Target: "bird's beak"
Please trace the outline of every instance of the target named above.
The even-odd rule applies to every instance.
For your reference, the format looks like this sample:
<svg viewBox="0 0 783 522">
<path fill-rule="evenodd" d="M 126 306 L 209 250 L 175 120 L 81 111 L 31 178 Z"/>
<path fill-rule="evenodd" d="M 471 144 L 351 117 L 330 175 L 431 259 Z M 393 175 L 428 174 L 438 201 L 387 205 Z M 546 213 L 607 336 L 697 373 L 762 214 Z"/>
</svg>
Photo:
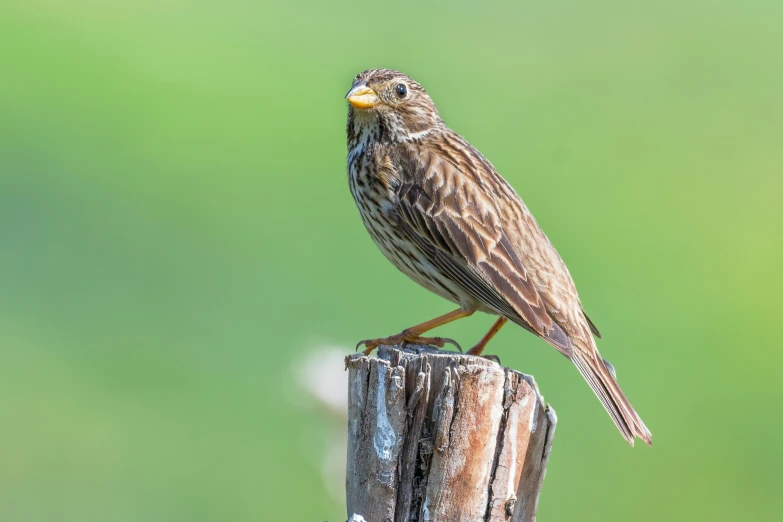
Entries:
<svg viewBox="0 0 783 522">
<path fill-rule="evenodd" d="M 364 84 L 358 84 L 349 91 L 345 97 L 354 108 L 361 109 L 368 109 L 377 105 L 380 100 L 375 92 Z"/>
</svg>

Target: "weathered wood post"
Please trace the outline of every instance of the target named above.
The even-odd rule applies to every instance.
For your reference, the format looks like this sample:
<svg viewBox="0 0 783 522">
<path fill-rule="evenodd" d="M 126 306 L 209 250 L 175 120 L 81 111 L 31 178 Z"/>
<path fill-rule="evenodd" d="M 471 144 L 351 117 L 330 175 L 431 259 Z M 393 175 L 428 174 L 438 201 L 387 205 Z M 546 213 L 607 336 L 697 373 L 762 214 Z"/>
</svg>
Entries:
<svg viewBox="0 0 783 522">
<path fill-rule="evenodd" d="M 346 493 L 349 520 L 372 522 L 534 522 L 538 497 L 545 473 L 556 423 L 555 411 L 545 405 L 532 378 L 483 358 L 438 350 L 425 346 L 407 346 L 403 349 L 382 346 L 377 358 L 356 354 L 346 358 L 349 377 L 348 441 Z"/>
</svg>

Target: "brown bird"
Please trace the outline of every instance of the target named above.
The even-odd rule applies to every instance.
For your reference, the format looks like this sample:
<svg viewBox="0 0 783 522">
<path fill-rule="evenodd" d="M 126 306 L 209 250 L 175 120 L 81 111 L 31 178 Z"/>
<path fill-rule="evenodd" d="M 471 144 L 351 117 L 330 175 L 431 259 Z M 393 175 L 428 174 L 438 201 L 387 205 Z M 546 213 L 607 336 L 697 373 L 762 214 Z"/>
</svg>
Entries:
<svg viewBox="0 0 783 522">
<path fill-rule="evenodd" d="M 398 269 L 427 289 L 460 306 L 456 310 L 386 338 L 363 341 L 368 354 L 377 346 L 417 342 L 442 346 L 446 339 L 420 337 L 427 331 L 478 311 L 500 316 L 491 329 L 469 353 L 478 355 L 508 319 L 543 339 L 574 363 L 631 446 L 636 435 L 650 445 L 652 436 L 619 387 L 612 366 L 601 358 L 593 337 L 601 335 L 584 312 L 568 269 L 517 193 L 482 154 L 445 125 L 428 93 L 415 80 L 395 70 L 373 69 L 359 73 L 346 97 L 350 105 L 347 126 L 349 185 L 366 228 L 381 251 Z"/>
</svg>

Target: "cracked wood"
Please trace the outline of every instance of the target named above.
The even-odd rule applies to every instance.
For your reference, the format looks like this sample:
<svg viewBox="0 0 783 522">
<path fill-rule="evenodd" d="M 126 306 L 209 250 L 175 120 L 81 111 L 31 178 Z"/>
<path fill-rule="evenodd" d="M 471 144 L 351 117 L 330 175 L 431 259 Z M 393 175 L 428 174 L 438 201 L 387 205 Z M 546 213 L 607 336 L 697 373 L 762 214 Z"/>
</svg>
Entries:
<svg viewBox="0 0 783 522">
<path fill-rule="evenodd" d="M 360 516 L 369 522 L 434 522 L 439 521 L 492 522 L 533 521 L 551 447 L 556 420 L 555 412 L 545 405 L 533 379 L 483 358 L 436 350 L 430 347 L 409 346 L 402 350 L 392 347 L 381 347 L 376 358 L 357 354 L 345 358 L 349 373 L 349 430 L 346 497 L 349 516 Z"/>
</svg>

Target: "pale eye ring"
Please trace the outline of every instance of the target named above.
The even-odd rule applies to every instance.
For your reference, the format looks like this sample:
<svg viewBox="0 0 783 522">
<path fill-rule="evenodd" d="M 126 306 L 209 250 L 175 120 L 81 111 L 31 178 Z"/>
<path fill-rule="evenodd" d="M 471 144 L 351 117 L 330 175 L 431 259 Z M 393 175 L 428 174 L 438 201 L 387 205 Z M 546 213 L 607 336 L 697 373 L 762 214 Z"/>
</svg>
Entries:
<svg viewBox="0 0 783 522">
<path fill-rule="evenodd" d="M 403 98 L 407 95 L 407 87 L 404 83 L 400 83 L 396 85 L 395 90 L 398 97 Z"/>
</svg>

